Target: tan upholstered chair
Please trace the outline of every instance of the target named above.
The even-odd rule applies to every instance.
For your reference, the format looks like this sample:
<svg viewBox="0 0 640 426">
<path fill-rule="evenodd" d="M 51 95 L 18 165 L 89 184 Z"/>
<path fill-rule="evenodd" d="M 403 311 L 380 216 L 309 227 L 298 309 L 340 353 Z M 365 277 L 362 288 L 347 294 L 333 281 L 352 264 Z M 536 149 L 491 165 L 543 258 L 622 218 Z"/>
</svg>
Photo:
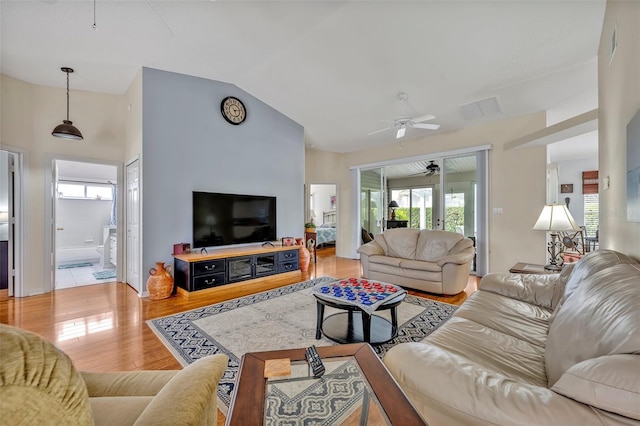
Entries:
<svg viewBox="0 0 640 426">
<path fill-rule="evenodd" d="M 49 342 L 34 334 L 18 328 L 0 324 L 0 423 L 10 425 L 138 425 L 217 425 L 217 385 L 227 367 L 228 358 L 224 355 L 209 356 L 200 359 L 182 370 L 166 371 L 140 371 L 116 373 L 86 373 L 76 371 L 69 357 Z"/>
</svg>

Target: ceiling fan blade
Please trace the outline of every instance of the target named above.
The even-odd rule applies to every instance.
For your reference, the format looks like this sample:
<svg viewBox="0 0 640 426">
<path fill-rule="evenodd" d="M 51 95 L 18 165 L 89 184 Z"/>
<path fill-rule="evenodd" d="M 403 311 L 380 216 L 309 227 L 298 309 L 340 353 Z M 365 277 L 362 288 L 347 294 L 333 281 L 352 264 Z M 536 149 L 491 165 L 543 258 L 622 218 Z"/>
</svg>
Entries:
<svg viewBox="0 0 640 426">
<path fill-rule="evenodd" d="M 392 127 L 388 127 L 383 129 L 382 129 L 368 133 L 368 135 L 372 135 L 378 133 L 392 129 L 390 128 Z"/>
<path fill-rule="evenodd" d="M 412 121 L 415 123 L 420 123 L 420 122 L 432 120 L 436 118 L 434 115 L 427 115 L 419 117 L 418 117 L 411 120 Z"/>
<path fill-rule="evenodd" d="M 423 175 L 427 173 L 428 172 L 423 172 L 425 171 L 417 173 L 416 173 L 408 175 L 408 176 L 412 176 Z"/>
<path fill-rule="evenodd" d="M 424 129 L 435 130 L 439 128 L 441 126 L 438 124 L 422 124 L 418 123 L 413 125 L 414 128 Z"/>
</svg>

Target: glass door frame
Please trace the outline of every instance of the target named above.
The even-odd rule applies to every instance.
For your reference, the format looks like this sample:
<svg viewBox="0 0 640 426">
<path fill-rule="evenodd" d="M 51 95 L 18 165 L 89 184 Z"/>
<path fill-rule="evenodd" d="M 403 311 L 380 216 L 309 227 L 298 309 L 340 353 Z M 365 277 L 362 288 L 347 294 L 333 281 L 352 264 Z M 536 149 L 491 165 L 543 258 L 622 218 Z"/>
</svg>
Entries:
<svg viewBox="0 0 640 426">
<path fill-rule="evenodd" d="M 489 152 L 492 148 L 491 145 L 481 145 L 473 147 L 412 157 L 391 160 L 368 164 L 356 165 L 350 167 L 353 194 L 358 194 L 351 199 L 353 208 L 352 221 L 355 225 L 352 229 L 352 239 L 351 250 L 355 259 L 359 257 L 356 251 L 361 241 L 360 230 L 362 226 L 360 213 L 361 189 L 360 171 L 381 168 L 392 165 L 439 159 L 444 166 L 444 159 L 476 154 L 476 198 L 475 202 L 476 208 L 475 212 L 476 230 L 476 248 L 477 256 L 476 275 L 483 276 L 488 272 L 489 231 Z M 440 204 L 438 210 L 440 217 L 444 217 L 444 200 Z M 440 174 L 440 189 L 444 188 L 444 168 Z M 444 190 L 441 190 L 440 198 L 444 199 Z M 384 181 L 385 194 L 389 192 Z M 441 221 L 441 230 L 443 221 Z"/>
</svg>

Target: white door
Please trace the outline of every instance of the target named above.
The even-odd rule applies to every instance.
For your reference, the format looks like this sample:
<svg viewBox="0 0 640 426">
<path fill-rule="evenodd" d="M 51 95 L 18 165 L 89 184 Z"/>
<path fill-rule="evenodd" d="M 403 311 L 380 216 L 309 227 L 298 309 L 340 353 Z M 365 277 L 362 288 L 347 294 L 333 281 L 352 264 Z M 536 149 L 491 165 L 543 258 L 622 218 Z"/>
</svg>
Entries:
<svg viewBox="0 0 640 426">
<path fill-rule="evenodd" d="M 125 210 L 126 208 L 126 282 L 140 293 L 141 292 L 140 273 L 140 209 L 139 176 L 139 161 L 136 160 L 126 166 L 126 185 L 127 193 Z"/>
</svg>

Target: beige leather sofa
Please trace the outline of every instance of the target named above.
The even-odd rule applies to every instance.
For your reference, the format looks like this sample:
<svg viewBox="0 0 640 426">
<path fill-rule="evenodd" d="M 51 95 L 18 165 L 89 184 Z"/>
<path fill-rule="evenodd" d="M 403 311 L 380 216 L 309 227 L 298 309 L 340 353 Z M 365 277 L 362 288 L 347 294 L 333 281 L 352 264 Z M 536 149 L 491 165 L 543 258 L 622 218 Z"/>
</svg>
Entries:
<svg viewBox="0 0 640 426">
<path fill-rule="evenodd" d="M 49 342 L 34 334 L 14 327 L 0 324 L 0 424 L 5 425 L 154 425 L 217 425 L 217 385 L 227 367 L 228 358 L 224 355 L 209 356 L 199 359 L 182 370 L 170 371 L 142 371 L 115 373 L 81 373 L 76 371 L 69 357 Z"/>
<path fill-rule="evenodd" d="M 374 240 L 358 248 L 364 277 L 437 294 L 453 295 L 463 291 L 467 285 L 470 268 L 474 253 L 473 242 L 458 233 L 435 230 L 421 230 L 402 228 L 384 230 L 384 233 L 375 235 Z"/>
<path fill-rule="evenodd" d="M 560 274 L 545 275 L 490 274 L 483 277 L 479 289 L 456 312 L 452 318 L 421 342 L 399 344 L 388 351 L 383 361 L 408 396 L 430 425 L 621 425 L 640 424 L 640 264 L 620 253 L 608 250 L 598 250 L 588 254 L 575 264 L 566 266 Z"/>
</svg>

